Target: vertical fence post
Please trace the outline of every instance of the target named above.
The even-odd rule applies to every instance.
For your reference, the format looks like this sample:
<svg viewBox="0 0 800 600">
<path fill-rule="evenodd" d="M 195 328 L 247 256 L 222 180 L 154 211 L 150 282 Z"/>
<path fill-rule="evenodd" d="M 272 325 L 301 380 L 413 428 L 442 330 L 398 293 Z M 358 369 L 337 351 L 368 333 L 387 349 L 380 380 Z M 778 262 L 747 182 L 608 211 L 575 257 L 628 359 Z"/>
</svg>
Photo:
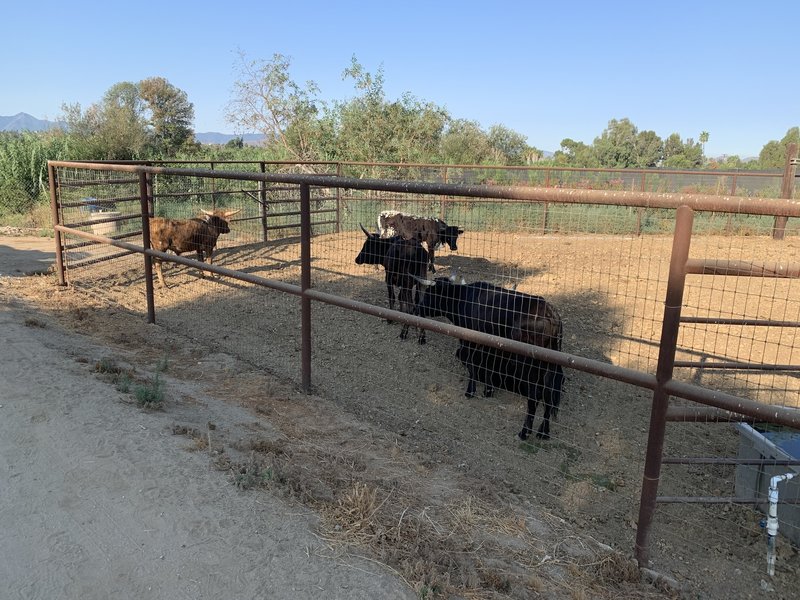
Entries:
<svg viewBox="0 0 800 600">
<path fill-rule="evenodd" d="M 303 183 L 300 187 L 301 215 L 301 289 L 302 293 L 301 298 L 301 351 L 302 373 L 302 388 L 305 393 L 310 392 L 311 380 L 311 311 L 310 300 L 305 293 L 311 286 L 311 250 L 310 185 Z"/>
<path fill-rule="evenodd" d="M 267 198 L 266 181 L 261 180 L 259 183 L 260 216 L 262 228 L 262 236 L 263 242 L 268 242 L 267 207 Z M 262 174 L 266 174 L 266 163 L 262 161 L 260 164 L 260 169 Z"/>
<path fill-rule="evenodd" d="M 149 190 L 152 189 L 151 182 L 151 177 L 147 172 L 139 171 L 139 182 L 140 202 L 142 225 L 142 241 L 144 249 L 150 249 L 150 238 L 149 223 L 151 208 Z M 152 271 L 152 258 L 149 254 L 143 253 L 144 265 L 147 311 L 147 323 L 155 323 L 154 295 Z"/>
<path fill-rule="evenodd" d="M 794 183 L 797 167 L 796 162 L 798 151 L 798 145 L 795 143 L 791 143 L 787 146 L 786 155 L 786 159 L 782 183 L 781 198 L 788 199 L 792 199 L 794 192 Z M 785 235 L 785 229 L 789 218 L 785 216 L 778 216 L 774 218 L 773 235 L 773 239 L 778 240 L 784 239 Z"/>
<path fill-rule="evenodd" d="M 654 514 L 661 469 L 667 412 L 669 397 L 663 386 L 672 379 L 680 323 L 680 319 L 693 220 L 693 209 L 682 205 L 677 211 L 663 321 L 656 375 L 657 384 L 654 390 L 651 411 L 650 424 L 640 503 L 635 552 L 637 561 L 640 567 L 647 567 L 649 560 L 649 536 Z"/>
<path fill-rule="evenodd" d="M 541 204 L 542 208 L 541 229 L 541 235 L 547 235 L 548 220 L 549 202 L 544 202 Z"/>
<path fill-rule="evenodd" d="M 439 217 L 442 221 L 446 221 L 446 205 L 445 196 L 441 195 L 439 203 Z M 442 183 L 447 185 L 448 181 L 448 167 L 444 165 L 442 172 Z"/>
<path fill-rule="evenodd" d="M 154 199 L 156 191 L 156 186 L 157 180 L 154 180 L 152 174 L 148 173 L 146 179 L 147 186 L 146 193 L 148 201 L 148 216 L 151 218 L 155 216 L 155 210 Z"/>
<path fill-rule="evenodd" d="M 642 232 L 642 228 L 643 218 L 645 215 L 645 209 L 641 207 L 637 209 L 637 213 L 636 236 L 641 236 Z M 643 171 L 640 172 L 641 177 L 640 190 L 643 194 L 646 190 L 646 173 Z"/>
<path fill-rule="evenodd" d="M 211 192 L 212 200 L 212 211 L 216 210 L 217 206 L 216 182 L 216 178 L 211 178 L 211 186 L 212 194 Z M 212 172 L 215 167 L 215 161 L 209 161 L 210 169 Z"/>
<path fill-rule="evenodd" d="M 341 188 L 337 184 L 336 191 L 336 232 L 337 234 L 341 232 Z M 340 162 L 336 162 L 336 175 L 339 179 L 342 175 L 341 170 L 342 166 Z"/>
<path fill-rule="evenodd" d="M 63 259 L 63 251 L 62 236 L 61 232 L 55 229 L 55 225 L 61 225 L 61 217 L 60 205 L 57 191 L 56 170 L 52 165 L 48 163 L 48 170 L 49 188 L 51 200 L 51 207 L 54 229 L 56 272 L 59 286 L 66 286 L 64 262 Z"/>
</svg>

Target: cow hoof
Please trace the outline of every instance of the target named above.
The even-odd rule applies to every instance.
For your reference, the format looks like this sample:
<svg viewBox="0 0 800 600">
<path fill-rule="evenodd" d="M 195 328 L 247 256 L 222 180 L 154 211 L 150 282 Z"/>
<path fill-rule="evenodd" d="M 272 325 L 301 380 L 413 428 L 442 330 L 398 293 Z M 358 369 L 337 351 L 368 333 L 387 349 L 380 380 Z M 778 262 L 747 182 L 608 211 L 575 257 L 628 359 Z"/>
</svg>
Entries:
<svg viewBox="0 0 800 600">
<path fill-rule="evenodd" d="M 485 390 L 482 397 L 489 398 L 493 397 L 494 393 L 494 391 L 492 390 Z"/>
<path fill-rule="evenodd" d="M 517 434 L 519 438 L 522 442 L 527 440 L 529 436 L 529 432 L 526 432 L 524 429 Z"/>
<path fill-rule="evenodd" d="M 418 341 L 419 345 L 423 345 L 427 343 L 426 339 L 424 338 L 420 338 Z"/>
<path fill-rule="evenodd" d="M 547 432 L 538 431 L 536 435 L 537 439 L 545 440 L 549 440 L 551 435 Z"/>
<path fill-rule="evenodd" d="M 467 398 L 474 398 L 475 396 L 475 394 L 470 392 L 465 392 L 464 396 Z"/>
</svg>

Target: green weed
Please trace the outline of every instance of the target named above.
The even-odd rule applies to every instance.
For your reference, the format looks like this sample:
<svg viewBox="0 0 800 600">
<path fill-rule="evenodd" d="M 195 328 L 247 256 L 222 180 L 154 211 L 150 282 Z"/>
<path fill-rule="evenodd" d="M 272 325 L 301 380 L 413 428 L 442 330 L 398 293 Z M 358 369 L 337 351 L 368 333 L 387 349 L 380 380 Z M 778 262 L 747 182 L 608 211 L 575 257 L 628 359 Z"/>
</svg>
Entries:
<svg viewBox="0 0 800 600">
<path fill-rule="evenodd" d="M 268 484 L 273 478 L 273 472 L 271 467 L 264 467 L 256 462 L 252 461 L 244 465 L 240 466 L 234 474 L 233 479 L 235 485 L 242 489 L 249 489 Z"/>
<path fill-rule="evenodd" d="M 155 377 L 143 384 L 136 385 L 132 390 L 138 406 L 148 409 L 155 409 L 160 408 L 163 403 L 165 396 L 162 382 L 158 374 Z"/>
<path fill-rule="evenodd" d="M 115 389 L 122 393 L 130 393 L 132 382 L 131 376 L 126 373 L 120 373 L 115 382 Z"/>
</svg>

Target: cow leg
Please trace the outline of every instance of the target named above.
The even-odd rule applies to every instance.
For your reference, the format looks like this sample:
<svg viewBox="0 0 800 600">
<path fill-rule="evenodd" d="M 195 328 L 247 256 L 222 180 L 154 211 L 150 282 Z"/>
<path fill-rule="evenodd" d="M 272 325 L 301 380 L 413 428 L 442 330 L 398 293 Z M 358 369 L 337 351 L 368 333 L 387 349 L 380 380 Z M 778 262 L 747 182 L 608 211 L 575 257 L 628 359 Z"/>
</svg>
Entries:
<svg viewBox="0 0 800 600">
<path fill-rule="evenodd" d="M 393 311 L 395 303 L 393 286 L 390 277 L 389 273 L 387 271 L 386 278 L 387 292 L 389 308 Z M 391 324 L 394 322 L 389 318 L 386 319 L 387 324 Z"/>
<path fill-rule="evenodd" d="M 503 388 L 502 376 L 498 372 L 498 368 L 502 368 L 498 357 L 496 351 L 487 348 L 482 353 L 479 361 L 485 372 L 482 381 L 484 384 L 484 391 L 483 396 L 489 398 L 494 396 L 495 387 Z"/>
<path fill-rule="evenodd" d="M 546 440 L 550 439 L 550 425 L 551 407 L 549 403 L 545 402 L 544 413 L 542 422 L 537 432 L 536 438 Z"/>
<path fill-rule="evenodd" d="M 399 294 L 399 298 L 400 310 L 403 312 L 410 313 L 414 310 L 411 307 L 411 302 L 412 292 L 410 288 L 401 288 Z M 400 339 L 406 339 L 408 333 L 409 325 L 407 324 L 403 324 L 400 335 Z"/>
<path fill-rule="evenodd" d="M 414 314 L 419 316 L 417 308 L 419 305 L 419 284 L 414 286 Z M 428 341 L 425 337 L 425 330 L 420 326 L 417 331 L 417 342 L 420 344 L 424 344 Z"/>
<path fill-rule="evenodd" d="M 563 368 L 559 365 L 549 365 L 544 380 L 544 385 L 545 389 L 543 394 L 544 408 L 544 412 L 543 421 L 537 433 L 537 437 L 541 439 L 550 439 L 550 417 L 557 415 L 564 378 Z"/>
<path fill-rule="evenodd" d="M 550 439 L 550 417 L 553 410 L 553 406 L 552 389 L 548 380 L 548 373 L 546 370 L 541 384 L 536 385 L 535 389 L 538 397 L 542 399 L 544 405 L 542 421 L 536 435 L 537 438 L 545 440 Z"/>
<path fill-rule="evenodd" d="M 198 249 L 196 252 L 197 256 L 197 260 L 200 262 L 204 262 L 204 258 L 203 251 Z M 200 277 L 203 278 L 205 277 L 205 272 L 201 269 L 200 268 L 199 273 Z"/>
<path fill-rule="evenodd" d="M 534 397 L 528 397 L 526 415 L 522 430 L 518 433 L 518 437 L 522 440 L 527 440 L 531 433 L 534 418 L 537 405 L 537 399 Z"/>
<path fill-rule="evenodd" d="M 464 395 L 467 398 L 471 398 L 475 397 L 476 387 L 476 380 L 473 371 L 473 367 L 468 367 L 468 373 L 469 379 L 468 383 L 467 388 Z"/>
<path fill-rule="evenodd" d="M 534 362 L 515 355 L 511 373 L 515 383 L 513 391 L 527 399 L 526 414 L 523 426 L 517 437 L 525 441 L 531 434 L 537 406 L 542 395 L 541 379 L 547 375 L 538 361 Z M 541 438 L 543 430 L 541 427 L 536 437 Z M 549 418 L 549 413 L 545 410 L 546 418 Z M 549 421 L 547 427 L 549 432 Z"/>
<path fill-rule="evenodd" d="M 477 385 L 476 384 L 476 367 L 473 361 L 473 354 L 475 350 L 462 340 L 459 340 L 459 345 L 457 349 L 456 356 L 467 369 L 468 375 L 468 384 L 464 396 L 468 398 L 473 398 L 475 395 Z"/>
<path fill-rule="evenodd" d="M 429 252 L 428 250 L 429 258 L 429 265 L 430 271 L 435 273 L 436 271 L 434 265 L 434 249 L 435 243 L 434 245 L 430 245 Z"/>
<path fill-rule="evenodd" d="M 156 271 L 157 275 L 162 287 L 166 288 L 168 287 L 165 281 L 162 270 L 162 261 L 159 259 L 154 259 L 153 261 Z"/>
</svg>

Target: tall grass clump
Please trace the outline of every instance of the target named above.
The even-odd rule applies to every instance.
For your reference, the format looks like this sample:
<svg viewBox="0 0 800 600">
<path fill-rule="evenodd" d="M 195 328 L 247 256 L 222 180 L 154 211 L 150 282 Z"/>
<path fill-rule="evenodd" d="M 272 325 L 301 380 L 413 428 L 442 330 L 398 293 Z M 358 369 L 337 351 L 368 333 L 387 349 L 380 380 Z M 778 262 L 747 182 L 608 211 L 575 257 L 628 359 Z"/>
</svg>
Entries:
<svg viewBox="0 0 800 600">
<path fill-rule="evenodd" d="M 50 225 L 49 200 L 49 188 L 47 168 L 47 160 L 67 159 L 69 151 L 68 137 L 61 130 L 42 133 L 19 132 L 0 132 L 0 217 L 0 223 L 19 226 L 44 227 Z"/>
</svg>

